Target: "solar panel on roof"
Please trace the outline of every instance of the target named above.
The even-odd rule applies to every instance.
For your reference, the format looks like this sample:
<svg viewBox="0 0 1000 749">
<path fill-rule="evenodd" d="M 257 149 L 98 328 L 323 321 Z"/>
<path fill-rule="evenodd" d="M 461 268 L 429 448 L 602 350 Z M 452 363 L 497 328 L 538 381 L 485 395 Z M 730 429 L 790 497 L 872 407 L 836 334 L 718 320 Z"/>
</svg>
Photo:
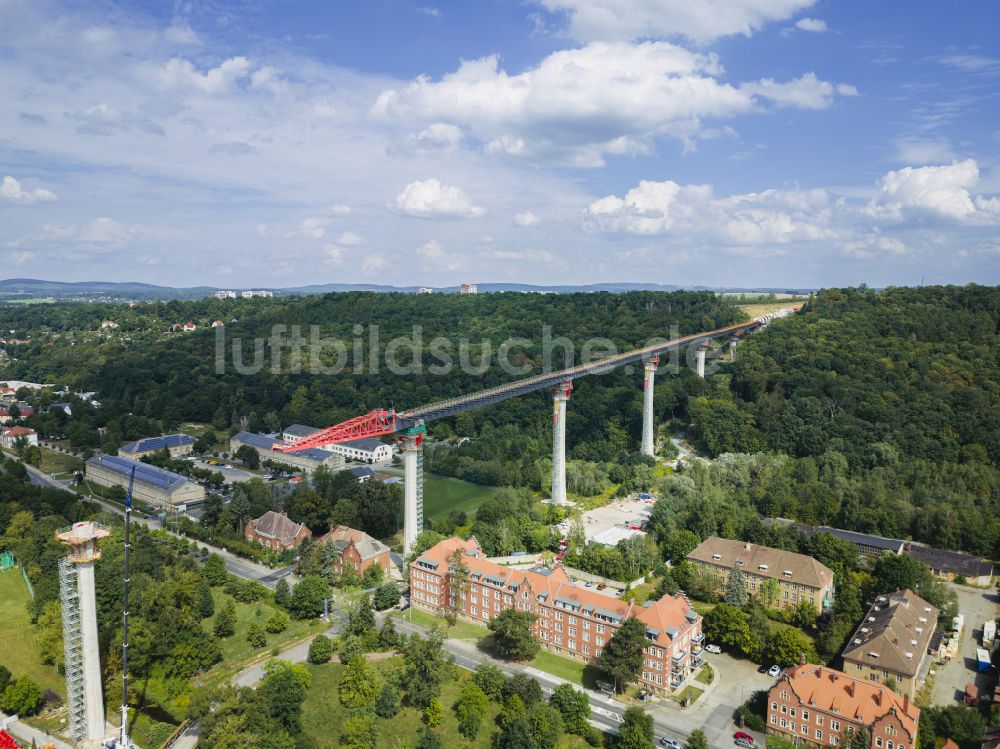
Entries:
<svg viewBox="0 0 1000 749">
<path fill-rule="evenodd" d="M 187 483 L 188 479 L 176 473 L 142 462 L 116 456 L 106 455 L 100 455 L 88 460 L 86 464 L 99 466 L 112 471 L 126 477 L 130 475 L 134 466 L 136 480 L 149 485 L 164 489 L 170 488 L 179 484 Z"/>
</svg>

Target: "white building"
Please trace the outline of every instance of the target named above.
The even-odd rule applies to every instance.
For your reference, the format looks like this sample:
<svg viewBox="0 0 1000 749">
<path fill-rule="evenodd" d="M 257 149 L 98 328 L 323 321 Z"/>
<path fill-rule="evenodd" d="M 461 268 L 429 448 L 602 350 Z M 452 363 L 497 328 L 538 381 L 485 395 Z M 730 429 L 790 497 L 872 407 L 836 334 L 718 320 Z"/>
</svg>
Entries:
<svg viewBox="0 0 1000 749">
<path fill-rule="evenodd" d="M 38 434 L 32 429 L 20 426 L 13 427 L 0 427 L 0 447 L 10 450 L 16 449 L 18 440 L 24 439 L 26 443 L 31 446 L 38 446 Z"/>
<path fill-rule="evenodd" d="M 392 461 L 393 450 L 391 446 L 373 438 L 363 438 L 331 445 L 327 448 L 348 460 L 362 462 L 384 464 Z"/>
<path fill-rule="evenodd" d="M 268 298 L 273 297 L 273 292 L 266 290 L 243 290 L 241 293 L 242 298 L 247 299 L 257 297 Z"/>
<path fill-rule="evenodd" d="M 417 290 L 419 294 L 430 294 L 434 292 L 434 289 L 429 287 L 421 287 Z"/>
<path fill-rule="evenodd" d="M 227 299 L 236 299 L 236 292 L 232 290 L 220 290 L 215 292 L 214 296 L 218 299 L 222 300 Z"/>
<path fill-rule="evenodd" d="M 478 286 L 474 284 L 463 283 L 460 287 L 459 292 L 461 294 L 478 294 Z"/>
</svg>

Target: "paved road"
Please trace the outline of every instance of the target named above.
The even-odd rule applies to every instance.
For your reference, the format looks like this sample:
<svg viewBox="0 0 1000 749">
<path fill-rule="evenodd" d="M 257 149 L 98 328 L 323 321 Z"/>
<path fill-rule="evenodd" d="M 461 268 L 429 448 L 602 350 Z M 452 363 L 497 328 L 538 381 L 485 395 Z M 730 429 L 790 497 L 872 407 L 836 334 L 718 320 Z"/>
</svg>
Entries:
<svg viewBox="0 0 1000 749">
<path fill-rule="evenodd" d="M 52 744 L 58 749 L 73 749 L 70 745 L 41 731 L 21 722 L 15 718 L 11 718 L 4 713 L 0 713 L 0 722 L 5 723 L 5 728 L 14 738 L 19 739 L 30 746 L 34 740 L 36 747 L 42 747 L 47 743 Z"/>
<path fill-rule="evenodd" d="M 943 665 L 932 665 L 935 672 L 933 694 L 933 702 L 937 705 L 948 705 L 962 700 L 966 685 L 972 681 L 981 689 L 993 681 L 990 673 L 978 673 L 976 666 L 976 649 L 981 646 L 981 635 L 984 622 L 988 619 L 996 619 L 998 598 L 996 589 L 982 590 L 962 585 L 948 584 L 958 595 L 958 609 L 965 619 L 965 626 L 961 635 L 960 644 L 956 657 Z"/>
</svg>

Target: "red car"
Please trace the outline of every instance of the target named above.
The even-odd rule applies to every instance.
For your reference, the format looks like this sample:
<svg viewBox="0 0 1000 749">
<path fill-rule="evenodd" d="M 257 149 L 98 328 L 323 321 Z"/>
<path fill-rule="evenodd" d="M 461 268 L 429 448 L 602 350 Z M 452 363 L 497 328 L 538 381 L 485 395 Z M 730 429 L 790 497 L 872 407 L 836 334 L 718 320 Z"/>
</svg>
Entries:
<svg viewBox="0 0 1000 749">
<path fill-rule="evenodd" d="M 753 737 L 748 734 L 744 732 L 736 732 L 733 736 L 735 742 L 742 746 L 747 746 L 751 747 L 755 746 Z"/>
</svg>

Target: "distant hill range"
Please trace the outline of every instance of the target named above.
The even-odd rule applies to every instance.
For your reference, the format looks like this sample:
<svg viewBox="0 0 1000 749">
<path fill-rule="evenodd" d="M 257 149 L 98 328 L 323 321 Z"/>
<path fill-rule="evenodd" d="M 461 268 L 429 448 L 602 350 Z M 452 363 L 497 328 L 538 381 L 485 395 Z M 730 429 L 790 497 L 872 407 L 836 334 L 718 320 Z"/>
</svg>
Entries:
<svg viewBox="0 0 1000 749">
<path fill-rule="evenodd" d="M 69 300 L 120 301 L 129 299 L 142 300 L 183 300 L 200 299 L 220 291 L 221 287 L 202 286 L 177 288 L 137 282 L 110 282 L 104 281 L 64 282 L 33 279 L 0 279 L 0 302 L 53 299 L 63 301 Z M 687 287 L 649 283 L 612 282 L 586 285 L 556 285 L 550 286 L 510 283 L 477 283 L 479 293 L 513 292 L 538 293 L 604 292 L 700 290 L 710 290 L 733 293 L 761 293 L 794 294 L 807 293 L 813 289 L 777 288 L 715 288 L 703 286 Z M 273 292 L 274 296 L 311 295 L 338 292 L 359 291 L 417 293 L 422 287 L 373 284 L 351 284 L 332 283 L 282 288 L 263 286 L 253 288 Z M 458 293 L 459 286 L 433 287 L 435 293 Z M 243 289 L 229 288 L 238 292 Z"/>
</svg>

